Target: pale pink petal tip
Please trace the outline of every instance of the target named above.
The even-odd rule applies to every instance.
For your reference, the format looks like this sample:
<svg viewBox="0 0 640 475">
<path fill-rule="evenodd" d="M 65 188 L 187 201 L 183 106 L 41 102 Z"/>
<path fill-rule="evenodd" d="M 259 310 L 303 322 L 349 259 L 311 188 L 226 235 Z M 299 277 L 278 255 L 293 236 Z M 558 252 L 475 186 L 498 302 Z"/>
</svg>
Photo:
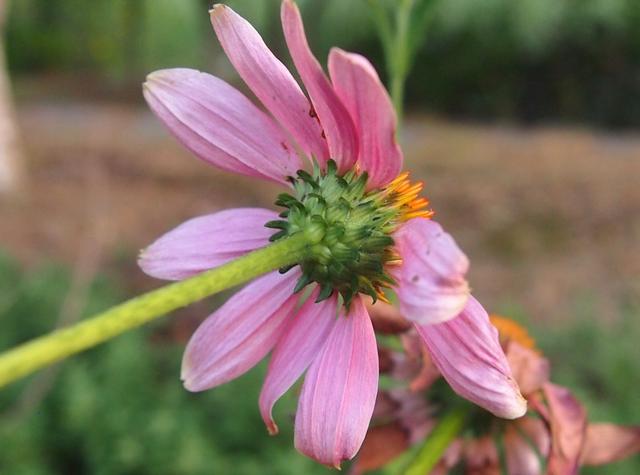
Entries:
<svg viewBox="0 0 640 475">
<path fill-rule="evenodd" d="M 330 155 L 337 163 L 339 170 L 346 171 L 353 167 L 358 157 L 358 135 L 351 116 L 337 95 L 319 63 L 308 45 L 301 16 L 297 5 L 289 0 L 282 2 L 281 13 L 282 26 L 291 56 L 309 95 L 326 137 Z"/>
<path fill-rule="evenodd" d="M 260 411 L 268 430 L 272 434 L 278 433 L 278 429 L 273 419 L 272 410 L 277 400 L 291 387 L 307 368 L 322 348 L 336 320 L 337 302 L 335 296 L 319 303 L 315 303 L 318 293 L 317 288 L 309 297 L 284 330 L 281 338 L 274 349 L 260 395 L 259 402 Z"/>
<path fill-rule="evenodd" d="M 405 223 L 394 235 L 396 247 L 402 259 L 402 265 L 392 272 L 397 284 L 396 288 L 401 312 L 408 319 L 420 325 L 443 322 L 456 316 L 462 311 L 469 297 L 469 287 L 465 277 L 469 267 L 469 261 L 450 235 L 444 231 L 439 224 L 431 220 L 416 218 Z"/>
<path fill-rule="evenodd" d="M 415 325 L 428 348 L 434 363 L 450 385 L 457 393 L 499 417 L 507 419 L 515 419 L 525 415 L 528 405 L 520 392 L 517 384 L 512 375 L 504 353 L 499 342 L 497 330 L 490 322 L 487 311 L 471 296 L 465 308 L 456 318 L 443 323 L 431 325 Z"/>
<path fill-rule="evenodd" d="M 402 152 L 396 140 L 396 115 L 391 101 L 374 68 L 368 60 L 361 55 L 350 53 L 334 48 L 329 54 L 329 71 L 334 88 L 351 115 L 356 126 L 359 139 L 359 166 L 370 175 L 368 185 L 372 188 L 384 186 L 398 176 L 402 168 L 403 160 Z"/>
<path fill-rule="evenodd" d="M 323 131 L 314 113 L 309 101 L 289 71 L 268 48 L 259 34 L 251 24 L 226 5 L 216 5 L 211 11 L 210 17 L 212 25 L 223 49 L 238 73 L 255 95 L 275 118 L 295 140 L 302 151 L 309 157 L 313 156 L 320 160 L 326 160 L 329 156 L 326 140 L 323 136 Z"/>
<path fill-rule="evenodd" d="M 224 170 L 244 175 L 258 177 L 285 184 L 287 176 L 292 176 L 300 167 L 300 160 L 288 143 L 288 138 L 267 115 L 256 107 L 241 93 L 219 78 L 191 69 L 177 68 L 153 72 L 149 75 L 143 87 L 143 94 L 152 110 L 176 137 L 181 142 L 198 157 Z"/>
<path fill-rule="evenodd" d="M 295 446 L 299 451 L 323 464 L 339 468 L 342 461 L 350 459 L 355 456 L 365 437 L 375 404 L 378 382 L 378 359 L 375 336 L 371 322 L 363 302 L 358 298 L 353 302 L 349 314 L 339 316 L 324 346 L 309 368 L 302 388 L 295 420 Z"/>
<path fill-rule="evenodd" d="M 283 276 L 276 271 L 253 281 L 233 296 L 221 307 L 204 321 L 190 339 L 184 354 L 181 375 L 185 388 L 191 391 L 202 391 L 225 383 L 243 374 L 257 364 L 274 346 L 281 336 L 296 305 L 298 296 L 291 293 L 300 273 L 293 270 Z"/>
<path fill-rule="evenodd" d="M 145 273 L 156 278 L 172 280 L 181 280 L 226 263 L 256 249 L 266 246 L 274 230 L 264 227 L 265 222 L 277 219 L 277 213 L 271 210 L 256 208 L 237 208 L 223 211 L 191 219 L 165 234 L 141 252 L 137 263 Z"/>
</svg>

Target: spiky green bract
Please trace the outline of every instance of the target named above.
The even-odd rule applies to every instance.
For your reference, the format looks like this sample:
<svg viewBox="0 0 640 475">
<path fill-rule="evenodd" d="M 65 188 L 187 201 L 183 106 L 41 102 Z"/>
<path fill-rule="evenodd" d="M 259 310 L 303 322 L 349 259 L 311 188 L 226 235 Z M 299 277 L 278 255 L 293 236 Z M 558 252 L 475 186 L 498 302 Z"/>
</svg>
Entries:
<svg viewBox="0 0 640 475">
<path fill-rule="evenodd" d="M 394 242 L 390 235 L 398 224 L 399 211 L 388 200 L 384 190 L 367 191 L 367 174 L 353 170 L 339 176 L 335 161 L 329 160 L 325 172 L 315 165 L 312 175 L 302 170 L 297 172 L 297 178 L 292 178 L 293 194 L 280 194 L 275 204 L 287 208 L 279 216 L 283 219 L 267 222 L 265 226 L 279 230 L 270 238 L 274 241 L 302 232 L 317 237 L 308 254 L 300 263 L 302 274 L 295 290 L 299 291 L 312 282 L 317 282 L 321 289 L 317 301 L 328 298 L 335 292 L 339 292 L 347 308 L 355 295 L 359 293 L 370 295 L 376 301 L 383 288 L 395 283 L 385 271 L 385 264 L 395 259 L 392 249 Z M 282 268 L 283 273 L 290 268 Z"/>
</svg>

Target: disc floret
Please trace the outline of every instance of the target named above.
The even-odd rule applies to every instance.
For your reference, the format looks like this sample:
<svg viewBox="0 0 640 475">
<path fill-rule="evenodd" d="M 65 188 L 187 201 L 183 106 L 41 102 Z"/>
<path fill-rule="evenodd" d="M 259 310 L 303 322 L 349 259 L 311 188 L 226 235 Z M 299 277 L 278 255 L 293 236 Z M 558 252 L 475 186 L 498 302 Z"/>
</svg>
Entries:
<svg viewBox="0 0 640 475">
<path fill-rule="evenodd" d="M 280 194 L 275 204 L 286 209 L 279 215 L 282 219 L 268 222 L 265 226 L 279 230 L 270 239 L 274 241 L 302 232 L 307 234 L 311 243 L 308 256 L 299 263 L 302 273 L 294 291 L 299 291 L 312 282 L 317 282 L 321 289 L 317 300 L 322 301 L 338 291 L 347 307 L 355 295 L 361 293 L 369 295 L 375 300 L 384 298 L 384 288 L 389 287 L 395 283 L 387 271 L 389 266 L 400 264 L 400 258 L 393 248 L 394 242 L 391 235 L 403 221 L 416 217 L 431 217 L 431 211 L 424 209 L 429 204 L 426 199 L 417 197 L 423 186 L 421 182 L 411 186 L 407 174 L 401 175 L 385 188 L 371 190 L 367 188 L 368 177 L 366 172 L 360 173 L 356 168 L 340 175 L 334 161 L 330 160 L 325 171 L 316 165 L 311 173 L 301 170 L 297 172 L 297 178 L 291 178 L 293 194 Z M 286 272 L 288 268 L 280 270 Z"/>
</svg>

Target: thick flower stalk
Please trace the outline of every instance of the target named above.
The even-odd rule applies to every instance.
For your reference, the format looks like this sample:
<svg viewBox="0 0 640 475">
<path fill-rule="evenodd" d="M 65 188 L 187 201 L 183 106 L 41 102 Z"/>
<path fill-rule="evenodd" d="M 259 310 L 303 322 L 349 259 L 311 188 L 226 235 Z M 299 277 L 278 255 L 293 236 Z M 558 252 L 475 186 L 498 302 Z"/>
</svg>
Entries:
<svg viewBox="0 0 640 475">
<path fill-rule="evenodd" d="M 469 407 L 462 409 L 448 398 L 442 394 L 447 391 L 441 384 L 436 364 L 415 333 L 404 330 L 402 337 L 404 352 L 382 351 L 382 369 L 393 378 L 405 382 L 406 386 L 379 394 L 374 414 L 377 424 L 369 431 L 355 467 L 355 472 L 360 473 L 383 466 L 409 449 L 411 445 L 423 444 L 426 449 L 438 449 L 420 452 L 406 474 L 428 473 L 438 475 L 462 468 L 464 474 L 569 475 L 577 474 L 580 466 L 608 464 L 640 452 L 640 427 L 627 427 L 604 423 L 589 423 L 584 407 L 569 390 L 550 382 L 550 366 L 525 329 L 512 320 L 493 315 L 491 321 L 498 331 L 512 371 L 530 405 L 528 412 L 524 417 L 511 421 L 500 420 L 478 408 Z M 372 309 L 373 322 L 389 321 L 390 313 Z M 452 430 L 447 433 L 437 432 L 443 426 Z M 501 458 L 499 446 L 504 451 Z"/>
<path fill-rule="evenodd" d="M 518 418 L 527 408 L 510 371 L 496 335 L 479 303 L 470 297 L 467 281 L 468 260 L 451 237 L 432 218 L 429 202 L 420 196 L 424 184 L 411 182 L 408 173 L 401 173 L 403 157 L 396 140 L 396 119 L 392 104 L 372 65 L 362 56 L 333 48 L 329 56 L 328 78 L 308 46 L 299 10 L 291 0 L 284 0 L 281 11 L 285 39 L 308 97 L 250 24 L 227 6 L 217 4 L 211 11 L 211 23 L 232 65 L 268 112 L 264 112 L 228 83 L 205 73 L 187 69 L 160 70 L 149 75 L 143 91 L 149 105 L 172 133 L 199 158 L 227 171 L 279 183 L 287 190 L 276 199 L 279 212 L 263 209 L 235 209 L 193 219 L 174 229 L 144 250 L 138 263 L 150 276 L 182 280 L 274 242 L 305 236 L 309 244 L 302 259 L 251 282 L 202 323 L 186 347 L 181 374 L 186 388 L 194 392 L 213 388 L 243 374 L 271 352 L 271 358 L 259 401 L 261 414 L 271 434 L 278 431 L 271 412 L 275 402 L 305 373 L 295 421 L 295 446 L 303 453 L 327 465 L 336 466 L 355 455 L 363 441 L 375 404 L 379 371 L 375 334 L 364 299 L 385 300 L 385 290 L 393 288 L 404 316 L 416 325 L 440 369 L 456 391 L 501 417 Z"/>
</svg>

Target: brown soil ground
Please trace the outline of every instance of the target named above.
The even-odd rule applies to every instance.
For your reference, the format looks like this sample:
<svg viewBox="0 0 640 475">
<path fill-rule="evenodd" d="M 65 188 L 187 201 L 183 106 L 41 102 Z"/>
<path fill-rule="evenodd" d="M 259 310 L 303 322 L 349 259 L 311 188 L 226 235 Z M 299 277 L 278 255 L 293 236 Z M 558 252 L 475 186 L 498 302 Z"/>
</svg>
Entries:
<svg viewBox="0 0 640 475">
<path fill-rule="evenodd" d="M 614 136 L 589 131 L 560 128 L 519 129 L 501 126 L 462 125 L 415 117 L 408 121 L 403 138 L 407 169 L 413 170 L 413 179 L 423 179 L 439 221 L 455 236 L 472 260 L 471 282 L 477 296 L 492 310 L 518 309 L 547 322 L 576 314 L 576 302 L 587 302 L 589 313 L 611 318 L 618 314 L 620 302 L 640 298 L 640 135 Z M 179 146 L 147 111 L 139 108 L 82 104 L 42 104 L 21 106 L 19 116 L 28 157 L 28 184 L 22 197 L 0 200 L 0 247 L 30 266 L 46 261 L 74 263 L 82 246 L 92 241 L 104 248 L 104 268 L 117 269 L 135 291 L 158 285 L 145 277 L 134 266 L 136 252 L 163 232 L 190 217 L 233 206 L 271 206 L 278 188 L 223 173 L 197 160 Z"/>
</svg>

